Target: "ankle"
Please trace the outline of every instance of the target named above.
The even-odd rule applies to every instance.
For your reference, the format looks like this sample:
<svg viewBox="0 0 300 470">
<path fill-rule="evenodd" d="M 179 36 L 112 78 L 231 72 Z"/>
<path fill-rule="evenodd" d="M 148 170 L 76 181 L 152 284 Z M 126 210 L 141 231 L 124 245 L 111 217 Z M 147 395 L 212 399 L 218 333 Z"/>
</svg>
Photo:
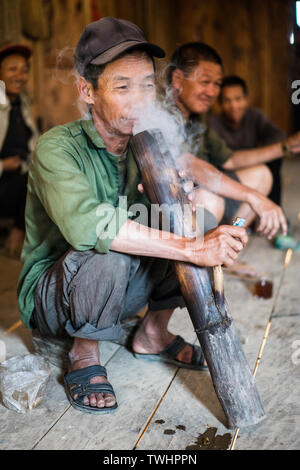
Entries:
<svg viewBox="0 0 300 470">
<path fill-rule="evenodd" d="M 167 330 L 168 323 L 171 316 L 173 312 L 173 310 L 150 311 L 149 309 L 142 323 L 143 328 L 148 337 L 160 335 Z"/>
<path fill-rule="evenodd" d="M 96 364 L 99 363 L 99 352 L 98 341 L 88 340 L 84 340 L 80 338 L 75 338 L 73 345 L 69 353 L 69 359 L 71 363 L 82 362 L 92 362 Z"/>
</svg>

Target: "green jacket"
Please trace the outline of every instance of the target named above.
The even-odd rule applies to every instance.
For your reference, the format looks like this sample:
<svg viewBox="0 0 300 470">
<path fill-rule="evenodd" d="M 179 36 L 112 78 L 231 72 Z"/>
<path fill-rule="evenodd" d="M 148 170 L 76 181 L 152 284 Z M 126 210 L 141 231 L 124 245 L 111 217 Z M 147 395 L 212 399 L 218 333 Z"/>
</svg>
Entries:
<svg viewBox="0 0 300 470">
<path fill-rule="evenodd" d="M 216 167 L 222 167 L 228 159 L 232 157 L 234 151 L 228 147 L 224 139 L 220 137 L 208 123 L 207 115 L 192 115 L 185 127 L 186 139 L 184 144 L 187 150 L 199 158 L 208 162 Z"/>
<path fill-rule="evenodd" d="M 127 207 L 119 207 L 118 157 L 109 153 L 91 119 L 83 119 L 50 129 L 39 140 L 30 165 L 25 215 L 26 227 L 26 236 L 21 258 L 23 265 L 18 284 L 18 300 L 22 322 L 30 328 L 30 318 L 34 308 L 34 292 L 38 281 L 42 274 L 62 256 L 70 248 L 83 251 L 93 249 L 101 253 L 107 253 L 122 224 L 132 215 L 126 211 L 130 205 L 141 203 L 148 204 L 146 197 L 138 192 L 137 186 L 140 181 L 139 173 L 131 152 L 128 153 L 126 183 L 124 193 L 127 198 Z"/>
</svg>

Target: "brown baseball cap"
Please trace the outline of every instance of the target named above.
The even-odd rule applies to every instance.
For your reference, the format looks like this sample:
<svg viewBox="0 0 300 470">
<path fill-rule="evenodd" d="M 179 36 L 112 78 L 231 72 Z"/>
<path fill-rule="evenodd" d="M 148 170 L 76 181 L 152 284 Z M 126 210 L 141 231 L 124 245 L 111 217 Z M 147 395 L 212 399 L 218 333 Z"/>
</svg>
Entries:
<svg viewBox="0 0 300 470">
<path fill-rule="evenodd" d="M 7 56 L 15 53 L 23 56 L 28 59 L 32 54 L 32 50 L 27 46 L 20 44 L 5 44 L 7 45 L 0 46 L 0 59 L 1 59 Z"/>
<path fill-rule="evenodd" d="M 126 51 L 135 48 L 140 48 L 147 51 L 152 56 L 160 58 L 165 57 L 165 51 L 158 46 L 147 41 L 141 29 L 136 25 L 127 20 L 119 19 L 111 17 L 104 17 L 97 21 L 88 24 L 81 35 L 75 50 L 75 61 L 77 68 L 83 69 L 87 64 L 103 65 L 113 60 Z"/>
</svg>

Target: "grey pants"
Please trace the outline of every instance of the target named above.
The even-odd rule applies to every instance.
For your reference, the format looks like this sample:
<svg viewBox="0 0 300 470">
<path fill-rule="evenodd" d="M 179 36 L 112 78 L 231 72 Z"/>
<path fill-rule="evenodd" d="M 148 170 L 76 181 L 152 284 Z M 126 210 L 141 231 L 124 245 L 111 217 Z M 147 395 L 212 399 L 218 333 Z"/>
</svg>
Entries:
<svg viewBox="0 0 300 470">
<path fill-rule="evenodd" d="M 111 251 L 107 254 L 102 254 L 93 250 L 85 251 L 76 251 L 71 249 L 49 269 L 41 277 L 35 291 L 35 308 L 32 319 L 33 326 L 37 327 L 43 336 L 65 337 L 69 336 L 97 340 L 113 340 L 120 339 L 123 333 L 120 321 L 134 316 L 148 303 L 151 310 L 172 309 L 185 306 L 172 265 L 169 261 L 145 257 L 131 256 Z"/>
<path fill-rule="evenodd" d="M 225 224 L 232 225 L 232 223 L 233 219 L 237 212 L 241 204 L 242 204 L 241 201 L 234 200 L 230 198 L 225 198 L 225 209 L 223 217 L 220 224 Z M 231 170 L 220 170 L 222 171 L 228 176 L 234 180 L 238 182 L 240 182 L 240 180 L 235 171 Z"/>
<path fill-rule="evenodd" d="M 185 306 L 173 267 L 173 263 L 167 260 L 155 258 L 134 256 L 111 251 L 106 254 L 99 253 L 94 250 L 80 251 L 71 249 L 41 276 L 35 291 L 35 307 L 31 320 L 32 326 L 38 329 L 43 336 L 64 337 L 77 337 L 95 340 L 120 340 L 124 334 L 120 322 L 134 316 L 144 307 L 148 304 L 151 310 L 155 311 Z M 205 232 L 217 225 L 216 218 L 205 210 Z"/>
</svg>

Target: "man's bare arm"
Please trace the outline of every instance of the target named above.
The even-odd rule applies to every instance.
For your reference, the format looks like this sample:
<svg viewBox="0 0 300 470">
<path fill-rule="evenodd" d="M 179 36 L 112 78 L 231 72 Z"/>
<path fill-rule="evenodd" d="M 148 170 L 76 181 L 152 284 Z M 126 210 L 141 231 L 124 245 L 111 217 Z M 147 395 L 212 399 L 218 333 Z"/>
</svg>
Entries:
<svg viewBox="0 0 300 470">
<path fill-rule="evenodd" d="M 259 228 L 261 232 L 271 238 L 280 228 L 285 235 L 287 231 L 287 224 L 286 219 L 281 208 L 275 204 L 270 200 L 253 189 L 234 180 L 210 164 L 198 158 L 191 154 L 187 153 L 178 159 L 178 165 L 195 184 L 204 187 L 213 192 L 223 197 L 237 200 L 248 203 L 256 214 L 260 217 L 260 223 Z M 192 198 L 196 201 L 197 188 Z"/>
<path fill-rule="evenodd" d="M 271 161 L 283 156 L 283 152 L 282 150 L 281 143 L 277 143 L 271 145 L 254 149 L 246 150 L 239 150 L 234 152 L 231 158 L 229 158 L 223 166 L 224 169 L 229 170 L 236 170 L 258 165 Z"/>
<path fill-rule="evenodd" d="M 224 169 L 231 170 L 236 170 L 261 164 L 266 163 L 281 157 L 285 155 L 282 146 L 282 142 L 274 144 L 254 149 L 244 150 L 239 150 L 233 153 L 232 157 L 226 161 L 226 162 L 223 166 Z M 284 141 L 286 146 L 287 154 L 292 154 L 300 152 L 300 131 L 289 137 Z"/>
<path fill-rule="evenodd" d="M 193 181 L 196 186 L 204 187 L 214 193 L 226 198 L 229 198 L 249 203 L 252 196 L 258 192 L 234 180 L 212 165 L 190 153 L 186 153 L 180 157 L 177 162 L 177 166 L 180 174 L 180 170 L 183 170 L 187 177 Z"/>
<path fill-rule="evenodd" d="M 187 238 L 175 236 L 171 233 L 165 232 L 142 225 L 128 219 L 110 245 L 110 250 L 133 255 L 155 257 L 181 261 L 192 263 L 201 266 L 213 266 L 221 264 L 228 266 L 232 265 L 240 252 L 246 244 L 248 239 L 245 229 L 240 227 L 228 226 L 222 226 L 207 232 L 203 240 L 191 240 Z"/>
</svg>

